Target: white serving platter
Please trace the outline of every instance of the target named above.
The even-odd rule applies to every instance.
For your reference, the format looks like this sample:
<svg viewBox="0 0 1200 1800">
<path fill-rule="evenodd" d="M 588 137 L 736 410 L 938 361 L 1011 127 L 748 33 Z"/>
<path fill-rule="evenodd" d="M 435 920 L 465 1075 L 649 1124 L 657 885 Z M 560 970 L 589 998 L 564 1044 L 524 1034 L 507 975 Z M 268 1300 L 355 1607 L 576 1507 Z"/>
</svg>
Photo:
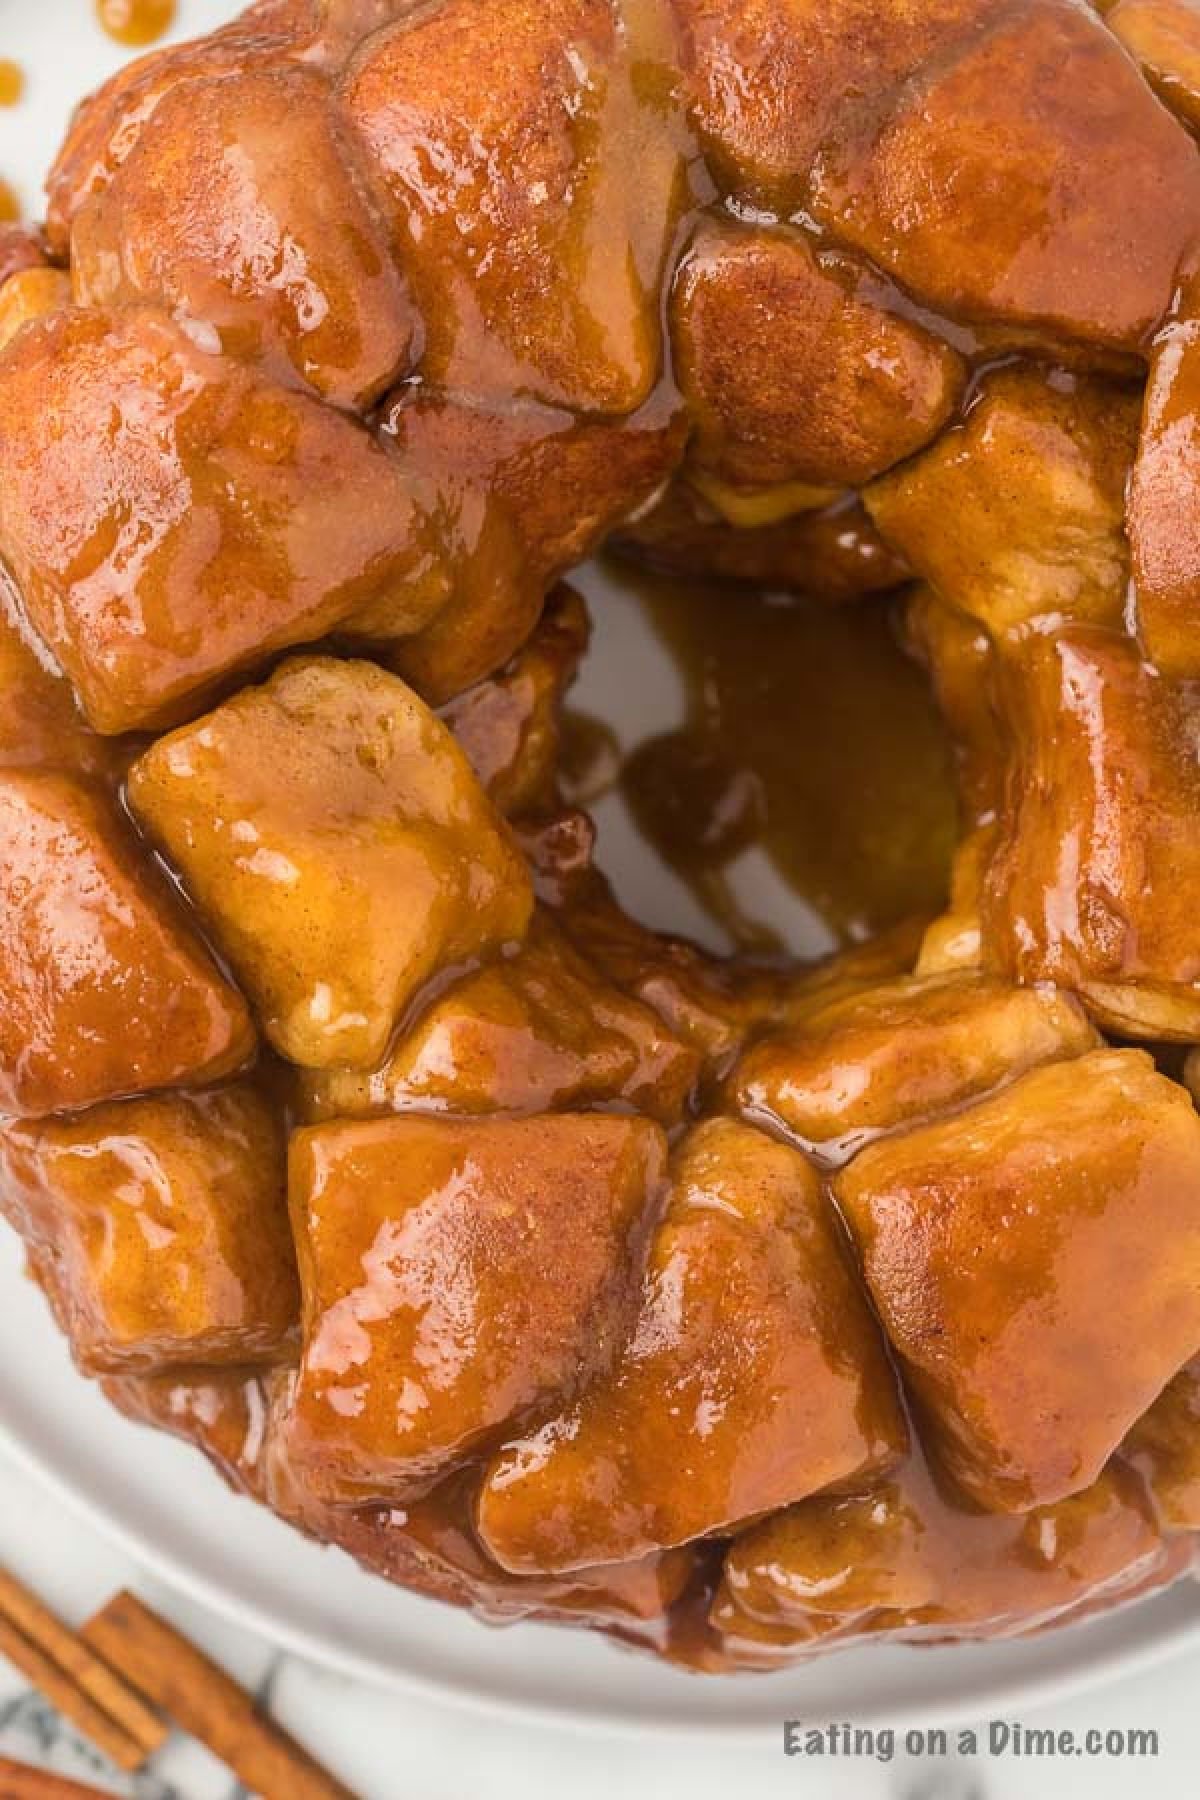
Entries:
<svg viewBox="0 0 1200 1800">
<path fill-rule="evenodd" d="M 845 1652 L 781 1674 L 718 1679 L 681 1674 L 583 1632 L 538 1624 L 492 1629 L 449 1607 L 405 1593 L 362 1573 L 342 1554 L 315 1547 L 251 1502 L 234 1496 L 191 1448 L 123 1420 L 74 1369 L 37 1289 L 23 1276 L 20 1248 L 12 1233 L 0 1232 L 0 1442 L 89 1521 L 167 1582 L 299 1653 L 354 1676 L 470 1702 L 487 1709 L 585 1728 L 763 1739 L 777 1733 L 784 1718 L 853 1718 L 856 1724 L 904 1721 L 948 1726 L 1051 1702 L 1200 1646 L 1200 1590 L 1190 1583 L 1100 1621 L 1022 1644 Z"/>
</svg>

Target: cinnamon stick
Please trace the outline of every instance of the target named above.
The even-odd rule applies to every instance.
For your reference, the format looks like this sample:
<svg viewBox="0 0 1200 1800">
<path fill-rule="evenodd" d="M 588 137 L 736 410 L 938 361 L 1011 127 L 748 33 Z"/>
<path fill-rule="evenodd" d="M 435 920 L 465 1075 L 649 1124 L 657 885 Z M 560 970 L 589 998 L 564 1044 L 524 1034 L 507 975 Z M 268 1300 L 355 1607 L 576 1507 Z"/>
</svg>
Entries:
<svg viewBox="0 0 1200 1800">
<path fill-rule="evenodd" d="M 47 1653 L 23 1635 L 9 1619 L 0 1614 L 0 1654 L 29 1679 L 55 1708 L 120 1769 L 131 1773 L 147 1761 L 147 1753 L 138 1740 L 79 1688 Z"/>
<path fill-rule="evenodd" d="M 355 1796 L 320 1766 L 298 1743 L 259 1712 L 251 1696 L 222 1669 L 169 1624 L 127 1591 L 117 1595 L 83 1627 L 82 1638 L 191 1735 L 200 1740 L 234 1771 L 244 1785 L 267 1800 L 356 1800 Z"/>
<path fill-rule="evenodd" d="M 93 1787 L 80 1784 L 51 1772 L 0 1758 L 0 1800 L 112 1800 L 112 1797 Z"/>
<path fill-rule="evenodd" d="M 6 1618 L 34 1647 L 42 1651 L 92 1701 L 136 1742 L 143 1763 L 166 1742 L 171 1728 L 131 1687 L 12 1574 L 0 1567 L 0 1618 Z"/>
</svg>

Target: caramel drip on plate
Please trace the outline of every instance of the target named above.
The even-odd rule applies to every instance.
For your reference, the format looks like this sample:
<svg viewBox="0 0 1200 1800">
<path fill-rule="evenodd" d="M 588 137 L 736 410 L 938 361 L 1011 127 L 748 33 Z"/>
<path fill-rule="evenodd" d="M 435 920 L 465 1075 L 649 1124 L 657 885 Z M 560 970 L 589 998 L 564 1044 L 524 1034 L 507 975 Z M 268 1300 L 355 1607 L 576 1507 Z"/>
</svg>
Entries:
<svg viewBox="0 0 1200 1800">
<path fill-rule="evenodd" d="M 23 97 L 25 90 L 25 74 L 21 66 L 13 60 L 6 58 L 0 58 L 0 106 L 9 107 L 17 105 Z"/>
<path fill-rule="evenodd" d="M 176 0 L 96 0 L 95 10 L 98 22 L 106 34 L 117 43 L 133 48 L 148 46 L 160 40 L 174 23 L 177 11 Z"/>
</svg>

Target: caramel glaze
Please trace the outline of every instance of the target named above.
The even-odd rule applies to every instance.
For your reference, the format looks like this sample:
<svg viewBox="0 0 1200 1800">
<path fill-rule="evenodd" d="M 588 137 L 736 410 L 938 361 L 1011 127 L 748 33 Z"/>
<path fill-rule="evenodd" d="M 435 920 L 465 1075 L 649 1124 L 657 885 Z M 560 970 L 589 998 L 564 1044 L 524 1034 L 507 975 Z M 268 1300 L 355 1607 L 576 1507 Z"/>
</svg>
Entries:
<svg viewBox="0 0 1200 1800">
<path fill-rule="evenodd" d="M 25 89 L 25 73 L 19 64 L 8 58 L 0 58 L 0 106 L 9 107 L 17 105 L 23 97 Z"/>
<path fill-rule="evenodd" d="M 96 17 L 102 29 L 114 42 L 129 48 L 145 48 L 157 42 L 173 25 L 177 11 L 176 0 L 95 0 Z"/>
<path fill-rule="evenodd" d="M 604 776 L 620 783 L 632 815 L 648 842 L 687 883 L 738 952 L 778 957 L 789 948 L 761 921 L 746 917 L 730 890 L 729 867 L 747 849 L 764 852 L 787 887 L 823 922 L 834 945 L 857 942 L 945 904 L 948 865 L 957 827 L 950 744 L 925 679 L 899 646 L 894 605 L 880 601 L 845 609 L 802 596 L 743 592 L 643 575 L 635 579 L 639 602 L 685 684 L 687 716 L 682 727 L 638 745 L 615 770 L 611 745 L 568 710 L 567 793 L 584 806 L 596 798 Z"/>
<path fill-rule="evenodd" d="M 532 1615 L 586 1623 L 697 1668 L 761 1667 L 857 1639 L 1005 1636 L 1076 1618 L 1184 1573 L 1200 1526 L 1200 1118 L 1145 1052 L 1104 1048 L 1100 1028 L 1151 1046 L 1200 1042 L 1200 973 L 1191 944 L 1198 556 L 1176 517 L 1196 517 L 1200 462 L 1195 276 L 1176 289 L 1200 201 L 1190 62 L 1168 0 L 1122 1 L 1108 23 L 1067 0 L 950 0 L 881 17 L 868 0 L 264 1 L 207 40 L 134 62 L 79 111 L 51 179 L 47 235 L 0 238 L 0 666 L 2 1205 L 82 1364 L 129 1414 L 194 1441 L 235 1486 L 387 1578 L 500 1619 Z M 610 538 L 663 572 L 642 603 L 684 678 L 685 726 L 618 757 L 604 721 L 559 715 L 588 625 L 558 577 Z M 645 832 L 752 959 L 716 960 L 623 916 L 594 865 L 586 803 L 620 781 Z M 802 968 L 731 903 L 730 864 L 759 849 L 848 948 Z M 930 688 L 954 738 L 962 839 L 943 916 L 954 808 Z M 172 7 L 99 9 L 146 43 Z"/>
</svg>

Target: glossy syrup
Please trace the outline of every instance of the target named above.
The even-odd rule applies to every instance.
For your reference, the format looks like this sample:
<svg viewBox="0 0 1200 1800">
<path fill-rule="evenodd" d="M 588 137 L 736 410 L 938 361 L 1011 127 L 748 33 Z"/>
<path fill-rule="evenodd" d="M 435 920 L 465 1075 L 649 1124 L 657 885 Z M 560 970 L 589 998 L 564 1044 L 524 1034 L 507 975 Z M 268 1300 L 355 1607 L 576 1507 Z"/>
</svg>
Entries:
<svg viewBox="0 0 1200 1800">
<path fill-rule="evenodd" d="M 25 95 L 25 76 L 22 67 L 13 60 L 0 57 L 0 107 L 11 107 L 17 105 Z"/>
<path fill-rule="evenodd" d="M 25 75 L 20 65 L 10 58 L 0 58 L 0 107 L 14 107 L 22 100 L 25 89 Z M 0 178 L 0 223 L 14 222 L 21 217 L 20 204 L 15 192 L 8 183 Z"/>
<path fill-rule="evenodd" d="M 585 682 L 566 719 L 565 778 L 572 801 L 590 807 L 608 796 L 621 805 L 643 847 L 685 885 L 713 927 L 712 938 L 741 953 L 804 956 L 869 937 L 908 917 L 937 910 L 944 902 L 957 825 L 949 738 L 923 673 L 901 648 L 888 602 L 835 603 L 668 579 L 616 562 L 608 576 L 669 660 L 684 695 L 685 716 L 664 732 L 647 719 L 618 742 L 605 715 L 607 694 Z M 594 651 L 603 651 L 615 614 L 585 576 L 593 617 Z M 794 897 L 796 927 L 778 905 L 764 906 L 766 892 Z M 805 920 L 811 922 L 804 942 L 794 941 Z"/>
<path fill-rule="evenodd" d="M 161 39 L 174 23 L 177 11 L 176 0 L 96 0 L 96 17 L 105 34 L 124 47 L 139 48 L 149 46 Z"/>
</svg>

